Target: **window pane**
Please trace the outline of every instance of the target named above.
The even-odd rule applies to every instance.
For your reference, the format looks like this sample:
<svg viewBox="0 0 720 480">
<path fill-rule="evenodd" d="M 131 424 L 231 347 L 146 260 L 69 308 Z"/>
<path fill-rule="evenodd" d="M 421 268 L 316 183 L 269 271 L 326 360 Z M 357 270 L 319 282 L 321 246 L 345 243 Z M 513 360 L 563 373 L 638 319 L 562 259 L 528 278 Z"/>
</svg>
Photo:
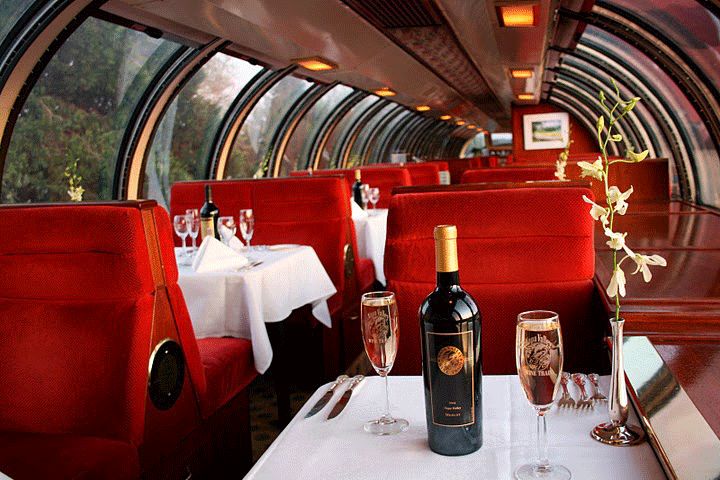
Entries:
<svg viewBox="0 0 720 480">
<path fill-rule="evenodd" d="M 146 164 L 144 189 L 145 197 L 157 200 L 161 205 L 168 206 L 170 187 L 174 182 L 186 180 L 206 178 L 212 143 L 222 120 L 230 106 L 241 90 L 262 68 L 237 58 L 219 52 L 209 60 L 190 80 L 169 106 L 156 131 Z"/>
<path fill-rule="evenodd" d="M 83 200 L 110 199 L 119 146 L 129 118 L 138 100 L 154 76 L 178 47 L 177 43 L 151 38 L 144 34 L 91 17 L 81 25 L 64 44 L 44 69 L 22 109 L 10 142 L 2 184 L 2 202 L 68 201 L 68 180 L 64 175 L 66 167 L 71 167 L 77 160 L 77 171 L 82 178 L 81 185 L 85 190 Z"/>
<path fill-rule="evenodd" d="M 0 42 L 3 41 L 16 22 L 33 2 L 33 0 L 0 0 Z"/>
<path fill-rule="evenodd" d="M 350 110 L 338 123 L 328 139 L 322 153 L 318 168 L 323 169 L 334 168 L 333 159 L 338 152 L 336 150 L 339 148 L 338 141 L 348 126 L 352 122 L 367 108 L 374 103 L 379 100 L 379 97 L 372 95 L 364 98 L 354 106 Z"/>
<path fill-rule="evenodd" d="M 393 133 L 399 124 L 411 114 L 408 110 L 400 113 L 397 117 L 390 121 L 384 129 L 373 141 L 374 142 L 371 148 L 369 157 L 369 163 L 382 163 L 389 162 L 389 155 L 386 159 L 382 155 L 381 149 L 384 145 L 384 143 L 388 136 Z"/>
<path fill-rule="evenodd" d="M 361 130 L 355 142 L 352 147 L 348 161 L 347 167 L 358 166 L 363 162 L 361 149 L 367 140 L 371 133 L 375 133 L 379 123 L 386 117 L 389 112 L 398 106 L 394 103 L 390 103 L 384 107 L 368 121 L 366 125 Z"/>
<path fill-rule="evenodd" d="M 473 137 L 465 149 L 463 157 L 467 158 L 470 157 L 475 157 L 483 155 L 487 152 L 486 148 L 485 139 L 485 133 L 480 133 Z M 490 134 L 493 136 L 493 140 L 495 140 L 495 136 L 504 134 Z M 512 139 L 512 134 L 507 134 L 510 135 L 510 139 Z"/>
<path fill-rule="evenodd" d="M 231 151 L 224 178 L 234 178 L 257 177 L 263 176 L 269 165 L 269 158 L 270 142 L 275 131 L 282 119 L 302 93 L 311 86 L 310 82 L 291 76 L 284 78 L 264 95 L 250 113 L 243 124 Z"/>
<path fill-rule="evenodd" d="M 591 40 L 603 51 L 611 52 L 616 56 L 624 59 L 626 64 L 634 66 L 653 86 L 658 95 L 667 101 L 679 122 L 681 122 L 688 133 L 688 142 L 685 146 L 689 153 L 690 160 L 694 165 L 697 176 L 690 179 L 699 190 L 697 200 L 704 204 L 720 207 L 720 160 L 709 134 L 696 110 L 674 81 L 653 61 L 641 52 L 617 37 L 595 27 L 588 26 L 581 40 Z M 577 48 L 582 48 L 590 54 L 594 54 L 592 50 L 581 45 Z M 672 162 L 682 162 L 683 159 L 670 158 Z M 690 166 L 687 164 L 688 175 L 693 176 Z"/>
<path fill-rule="evenodd" d="M 306 168 L 311 147 L 311 143 L 320 126 L 330 112 L 345 98 L 354 90 L 344 85 L 337 85 L 328 92 L 320 99 L 311 108 L 299 123 L 288 143 L 281 167 L 280 174 L 282 177 L 288 175 L 290 170 L 301 170 Z"/>
<path fill-rule="evenodd" d="M 714 83 L 716 88 L 720 88 L 720 70 L 717 66 L 720 62 L 720 21 L 707 9 L 696 0 L 612 0 L 608 3 L 614 4 L 637 15 L 644 21 L 655 27 L 672 40 L 673 44 L 668 46 L 684 51 Z"/>
</svg>

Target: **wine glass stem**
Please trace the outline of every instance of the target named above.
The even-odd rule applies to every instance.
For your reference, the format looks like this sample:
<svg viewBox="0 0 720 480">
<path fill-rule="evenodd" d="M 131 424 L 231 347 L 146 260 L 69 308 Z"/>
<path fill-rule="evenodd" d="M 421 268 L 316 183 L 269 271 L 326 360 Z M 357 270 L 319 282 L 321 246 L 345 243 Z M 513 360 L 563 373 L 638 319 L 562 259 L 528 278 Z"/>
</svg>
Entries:
<svg viewBox="0 0 720 480">
<path fill-rule="evenodd" d="M 194 253 L 197 249 L 196 244 L 196 240 L 197 236 L 193 236 L 192 238 L 191 236 L 192 242 L 192 247 Z"/>
<path fill-rule="evenodd" d="M 384 416 L 387 420 L 388 419 L 392 418 L 390 412 L 389 392 L 389 388 L 388 375 L 386 374 L 384 375 L 385 383 L 385 394 L 386 392 L 385 401 L 386 399 L 385 406 L 385 412 Z"/>
<path fill-rule="evenodd" d="M 549 462 L 547 452 L 547 430 L 546 417 L 544 413 L 538 413 L 537 418 L 537 425 L 536 429 L 537 439 L 537 469 L 544 469 L 549 466 Z"/>
<path fill-rule="evenodd" d="M 182 239 L 182 253 L 183 257 L 185 257 L 187 256 L 187 252 L 186 241 L 187 235 L 181 237 Z"/>
</svg>

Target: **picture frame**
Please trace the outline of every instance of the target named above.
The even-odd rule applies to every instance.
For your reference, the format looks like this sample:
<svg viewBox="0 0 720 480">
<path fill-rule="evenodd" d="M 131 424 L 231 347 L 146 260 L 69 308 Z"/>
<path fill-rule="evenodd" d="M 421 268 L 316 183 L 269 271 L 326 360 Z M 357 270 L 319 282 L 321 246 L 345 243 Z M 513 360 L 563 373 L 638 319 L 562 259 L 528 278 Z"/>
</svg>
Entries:
<svg viewBox="0 0 720 480">
<path fill-rule="evenodd" d="M 569 113 L 561 112 L 539 114 L 523 115 L 523 127 L 524 149 L 527 150 L 563 149 L 567 145 L 569 133 Z"/>
</svg>

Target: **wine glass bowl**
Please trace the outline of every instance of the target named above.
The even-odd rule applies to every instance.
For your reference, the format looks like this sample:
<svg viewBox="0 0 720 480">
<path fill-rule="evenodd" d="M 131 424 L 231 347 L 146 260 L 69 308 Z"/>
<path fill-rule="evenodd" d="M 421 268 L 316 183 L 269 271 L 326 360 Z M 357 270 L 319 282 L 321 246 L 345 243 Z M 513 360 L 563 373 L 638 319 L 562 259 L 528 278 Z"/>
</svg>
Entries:
<svg viewBox="0 0 720 480">
<path fill-rule="evenodd" d="M 181 260 L 181 264 L 186 264 L 188 258 L 187 251 L 186 243 L 186 239 L 189 233 L 188 219 L 186 215 L 175 215 L 173 218 L 173 227 L 176 234 L 181 238 L 182 242 L 182 252 L 180 256 Z"/>
<path fill-rule="evenodd" d="M 246 243 L 247 248 L 250 249 L 250 242 L 252 238 L 254 231 L 254 215 L 252 209 L 241 209 L 239 213 L 239 217 L 240 231 L 242 236 Z"/>
<path fill-rule="evenodd" d="M 380 196 L 380 192 L 379 188 L 375 187 L 371 187 L 369 191 L 368 197 L 374 211 L 376 209 L 376 205 L 379 200 Z"/>
<path fill-rule="evenodd" d="M 387 435 L 399 433 L 407 429 L 409 424 L 406 420 L 393 418 L 390 412 L 389 402 L 388 375 L 394 363 L 397 353 L 399 337 L 399 328 L 397 304 L 394 293 L 385 291 L 366 293 L 362 295 L 361 304 L 361 328 L 365 351 L 373 367 L 379 375 L 385 379 L 385 390 L 386 396 L 385 413 L 378 419 L 367 422 L 364 427 L 365 431 L 380 435 Z"/>
<path fill-rule="evenodd" d="M 229 246 L 232 239 L 235 235 L 237 230 L 237 224 L 232 216 L 223 216 L 218 218 L 218 229 L 222 240 L 224 244 Z"/>
<path fill-rule="evenodd" d="M 193 256 L 197 252 L 197 247 L 196 240 L 199 235 L 200 227 L 200 217 L 198 209 L 186 209 L 186 215 L 188 219 L 188 233 L 192 240 L 192 250 Z"/>
<path fill-rule="evenodd" d="M 535 409 L 537 416 L 537 433 L 538 457 L 535 463 L 522 465 L 515 472 L 515 478 L 521 480 L 539 479 L 556 480 L 569 480 L 571 475 L 568 469 L 561 465 L 551 464 L 547 457 L 547 437 L 546 414 L 552 406 L 561 382 L 564 356 L 561 330 L 557 313 L 549 311 L 535 310 L 518 314 L 516 333 L 516 365 L 521 385 L 530 405 Z"/>
</svg>

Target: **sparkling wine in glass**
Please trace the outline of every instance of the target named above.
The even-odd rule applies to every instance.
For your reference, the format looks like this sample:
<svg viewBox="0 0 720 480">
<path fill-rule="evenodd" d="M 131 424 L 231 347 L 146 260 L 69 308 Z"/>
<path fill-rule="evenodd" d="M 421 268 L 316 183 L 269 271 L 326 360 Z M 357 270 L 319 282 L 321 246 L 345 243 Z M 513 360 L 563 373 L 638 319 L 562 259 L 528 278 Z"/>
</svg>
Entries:
<svg viewBox="0 0 720 480">
<path fill-rule="evenodd" d="M 248 249 L 250 249 L 250 241 L 252 238 L 254 231 L 254 215 L 252 209 L 243 209 L 239 211 L 239 216 L 240 230 L 241 234 L 246 243 Z"/>
<path fill-rule="evenodd" d="M 407 429 L 409 424 L 407 420 L 393 418 L 390 413 L 388 379 L 388 375 L 394 363 L 397 352 L 399 337 L 399 327 L 397 306 L 394 293 L 385 291 L 366 293 L 362 295 L 361 304 L 361 326 L 364 345 L 367 356 L 378 374 L 385 379 L 385 413 L 378 419 L 367 422 L 364 427 L 365 431 L 380 435 L 387 435 L 399 433 Z"/>
<path fill-rule="evenodd" d="M 551 408 L 560 383 L 563 366 L 563 350 L 561 330 L 557 312 L 537 310 L 518 314 L 516 333 L 516 365 L 521 385 L 531 406 L 535 409 L 537 416 L 537 460 L 533 463 L 522 465 L 515 472 L 515 478 L 521 480 L 537 479 L 560 480 L 568 480 L 572 477 L 568 469 L 561 465 L 549 463 L 547 452 L 547 435 L 546 414 Z"/>
<path fill-rule="evenodd" d="M 188 256 L 187 254 L 186 239 L 189 233 L 188 224 L 186 215 L 175 215 L 173 218 L 173 225 L 175 233 L 182 239 L 182 243 L 181 264 L 185 264 L 187 260 Z"/>
<path fill-rule="evenodd" d="M 218 229 L 222 240 L 225 245 L 229 246 L 232 239 L 235 235 L 237 230 L 237 225 L 234 220 L 233 216 L 223 216 L 218 218 Z"/>
<path fill-rule="evenodd" d="M 197 252 L 197 248 L 196 241 L 199 235 L 200 223 L 200 217 L 198 209 L 187 209 L 186 214 L 188 217 L 188 231 L 192 241 L 192 251 L 193 255 Z"/>
</svg>

